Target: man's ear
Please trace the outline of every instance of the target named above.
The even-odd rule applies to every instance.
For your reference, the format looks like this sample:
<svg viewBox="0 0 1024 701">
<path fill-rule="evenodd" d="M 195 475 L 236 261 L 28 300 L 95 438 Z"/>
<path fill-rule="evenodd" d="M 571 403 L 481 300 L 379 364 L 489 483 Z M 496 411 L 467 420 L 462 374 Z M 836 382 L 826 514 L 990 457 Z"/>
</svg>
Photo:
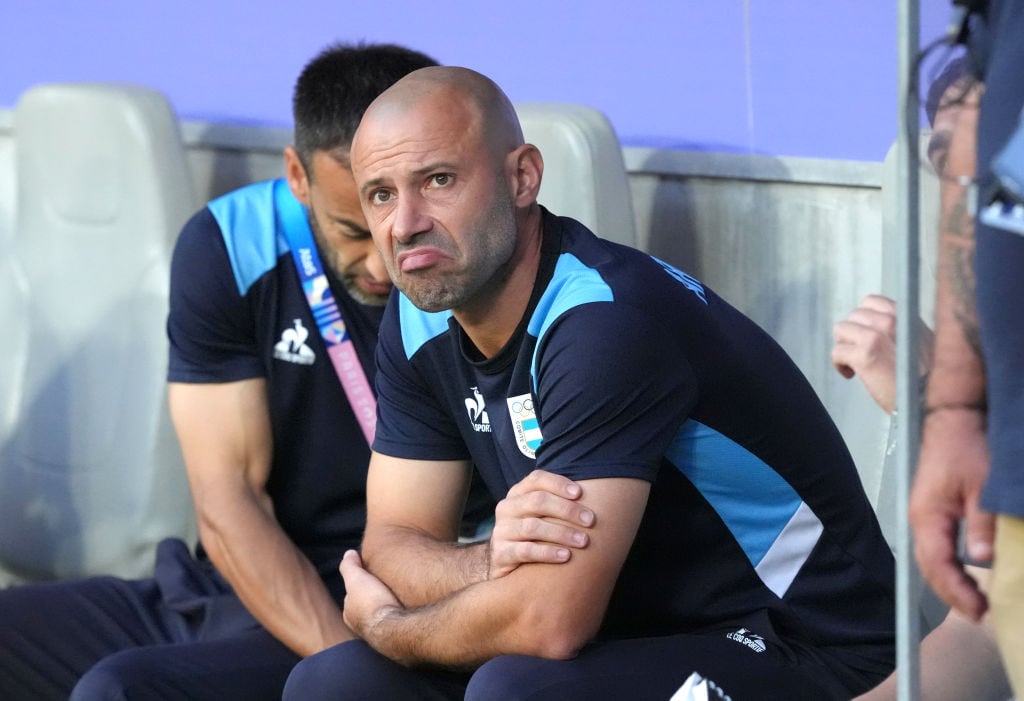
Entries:
<svg viewBox="0 0 1024 701">
<path fill-rule="evenodd" d="M 284 149 L 285 171 L 285 176 L 290 189 L 295 198 L 308 208 L 309 205 L 309 180 L 305 168 L 302 163 L 296 150 L 293 146 L 288 146 Z"/>
<path fill-rule="evenodd" d="M 543 159 L 540 152 L 534 145 L 527 143 L 517 148 L 509 154 L 510 173 L 514 179 L 513 195 L 516 207 L 526 207 L 536 202 L 540 187 L 543 171 Z"/>
</svg>

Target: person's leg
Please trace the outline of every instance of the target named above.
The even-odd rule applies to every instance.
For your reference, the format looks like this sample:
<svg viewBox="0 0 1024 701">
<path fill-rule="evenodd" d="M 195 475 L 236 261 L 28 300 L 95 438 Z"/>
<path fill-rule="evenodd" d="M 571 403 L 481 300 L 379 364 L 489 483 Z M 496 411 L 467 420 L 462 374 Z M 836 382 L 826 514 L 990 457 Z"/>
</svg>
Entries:
<svg viewBox="0 0 1024 701">
<path fill-rule="evenodd" d="M 158 613 L 159 592 L 153 580 L 126 581 L 108 577 L 79 580 L 22 585 L 0 591 L 0 699 L 66 699 L 80 676 L 101 659 L 115 652 L 140 646 L 169 642 L 170 634 Z"/>
<path fill-rule="evenodd" d="M 768 649 L 760 653 L 728 639 L 722 634 L 709 635 L 682 635 L 595 643 L 585 648 L 575 660 L 559 661 L 516 655 L 498 657 L 482 665 L 470 679 L 465 697 L 466 701 L 485 701 L 490 699 L 544 701 L 570 701 L 574 699 L 619 698 L 641 701 L 647 699 L 666 701 L 694 671 L 712 681 L 735 701 L 746 699 L 820 699 L 839 698 L 821 688 L 810 674 L 781 653 Z"/>
<path fill-rule="evenodd" d="M 381 655 L 360 640 L 354 640 L 337 645 L 302 660 L 291 672 L 284 690 L 283 701 L 307 701 L 311 699 L 344 699 L 352 701 L 376 701 L 383 699 L 398 701 L 405 699 L 420 701 L 435 700 L 439 701 L 462 700 L 467 676 L 448 672 L 409 669 Z"/>
<path fill-rule="evenodd" d="M 263 628 L 254 628 L 229 638 L 133 648 L 105 657 L 85 673 L 70 696 L 70 701 L 139 701 L 149 699 L 188 699 L 192 701 L 235 699 L 276 701 L 280 698 L 288 673 L 300 658 Z"/>
<path fill-rule="evenodd" d="M 923 638 L 919 650 L 920 697 L 932 701 L 959 701 L 967 697 L 977 701 L 1005 701 L 1013 695 L 1003 667 L 989 613 L 979 622 L 973 621 L 954 609 L 949 610 L 943 621 Z M 897 701 L 898 669 L 894 671 L 883 683 L 857 697 L 855 701 Z M 973 565 L 966 565 L 968 574 L 975 579 L 983 592 L 990 591 L 991 569 Z M 935 597 L 930 588 L 925 587 L 925 593 Z"/>
<path fill-rule="evenodd" d="M 1024 519 L 1000 514 L 997 518 L 992 579 L 989 595 L 991 611 L 991 618 L 1005 668 L 1017 697 L 1024 698 Z"/>
</svg>

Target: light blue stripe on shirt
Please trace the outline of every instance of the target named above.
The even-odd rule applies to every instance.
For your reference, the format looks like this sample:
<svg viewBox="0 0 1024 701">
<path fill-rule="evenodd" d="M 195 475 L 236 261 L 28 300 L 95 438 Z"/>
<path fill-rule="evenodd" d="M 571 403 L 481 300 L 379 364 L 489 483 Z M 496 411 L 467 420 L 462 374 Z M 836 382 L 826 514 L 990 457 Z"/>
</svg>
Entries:
<svg viewBox="0 0 1024 701">
<path fill-rule="evenodd" d="M 715 510 L 733 535 L 764 583 L 778 596 L 782 597 L 815 545 L 822 531 L 822 524 L 791 486 L 770 466 L 731 439 L 697 421 L 689 420 L 681 427 L 666 456 L 691 482 Z"/>
</svg>

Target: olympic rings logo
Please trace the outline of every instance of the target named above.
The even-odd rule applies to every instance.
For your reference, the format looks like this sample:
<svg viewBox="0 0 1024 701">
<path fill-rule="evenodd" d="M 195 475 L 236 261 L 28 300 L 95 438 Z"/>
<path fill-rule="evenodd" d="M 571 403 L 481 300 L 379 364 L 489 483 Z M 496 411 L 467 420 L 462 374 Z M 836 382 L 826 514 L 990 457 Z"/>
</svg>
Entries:
<svg viewBox="0 0 1024 701">
<path fill-rule="evenodd" d="M 534 409 L 532 399 L 525 399 L 527 400 L 513 402 L 510 406 L 511 411 L 516 414 L 521 414 L 525 412 L 532 413 Z"/>
</svg>

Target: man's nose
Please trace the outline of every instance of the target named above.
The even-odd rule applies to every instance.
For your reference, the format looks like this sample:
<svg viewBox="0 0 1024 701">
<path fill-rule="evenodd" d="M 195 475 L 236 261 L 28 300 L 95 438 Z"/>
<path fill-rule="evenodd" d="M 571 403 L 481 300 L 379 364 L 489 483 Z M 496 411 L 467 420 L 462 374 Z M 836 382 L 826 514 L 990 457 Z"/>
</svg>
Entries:
<svg viewBox="0 0 1024 701">
<path fill-rule="evenodd" d="M 417 194 L 407 194 L 398 198 L 392 226 L 392 237 L 402 243 L 407 243 L 417 235 L 430 230 L 433 223 L 425 213 L 421 197 Z"/>
</svg>

